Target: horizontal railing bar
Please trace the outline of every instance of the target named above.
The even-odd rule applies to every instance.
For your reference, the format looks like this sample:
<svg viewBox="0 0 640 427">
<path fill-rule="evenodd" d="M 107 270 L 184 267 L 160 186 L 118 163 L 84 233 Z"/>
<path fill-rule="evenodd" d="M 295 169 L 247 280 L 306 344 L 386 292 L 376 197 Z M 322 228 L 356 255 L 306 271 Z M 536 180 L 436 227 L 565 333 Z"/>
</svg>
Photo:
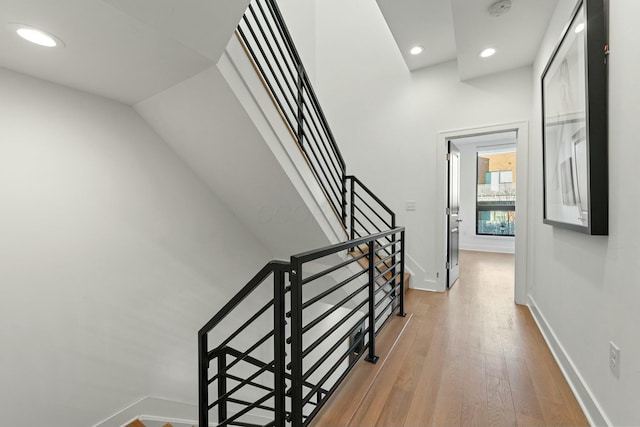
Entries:
<svg viewBox="0 0 640 427">
<path fill-rule="evenodd" d="M 303 350 L 302 355 L 303 358 L 307 357 L 309 354 L 345 323 L 356 313 L 363 307 L 368 303 L 368 298 L 351 310 L 348 314 L 335 325 L 327 331 L 305 349 Z"/>
<path fill-rule="evenodd" d="M 392 300 L 394 300 L 400 296 L 395 292 L 399 287 L 398 286 L 394 286 L 382 297 L 381 297 L 379 301 L 375 303 L 374 308 L 374 310 L 377 310 L 382 303 L 388 298 Z"/>
<path fill-rule="evenodd" d="M 367 283 L 360 287 L 336 304 L 329 309 L 324 312 L 319 316 L 302 328 L 302 334 L 306 333 L 344 305 L 356 297 L 360 293 L 368 288 L 371 284 Z"/>
<path fill-rule="evenodd" d="M 275 391 L 267 394 L 246 408 L 241 411 L 237 413 L 233 416 L 222 421 L 219 421 L 218 427 L 228 425 L 232 425 L 233 422 L 250 411 L 254 409 L 259 405 L 260 405 L 267 400 L 271 398 L 275 395 Z"/>
<path fill-rule="evenodd" d="M 324 333 L 316 340 L 307 346 L 307 348 L 303 349 L 302 354 L 303 359 L 306 357 L 321 344 L 350 319 L 352 318 L 354 314 L 359 313 L 361 308 L 365 306 L 369 300 L 368 298 L 355 307 L 345 316 L 337 323 Z M 288 368 L 292 367 L 290 362 L 287 366 Z"/>
<path fill-rule="evenodd" d="M 329 146 L 330 146 L 333 153 L 339 164 L 342 171 L 344 172 L 344 165 L 336 143 L 331 133 L 327 123 L 323 122 L 323 118 L 318 109 L 320 106 L 315 98 L 311 94 L 313 88 L 309 82 L 305 74 L 305 78 L 303 80 L 303 84 L 309 99 L 309 103 L 313 108 L 313 112 L 308 109 L 309 113 L 312 117 L 317 117 L 319 121 L 323 131 L 324 136 L 328 141 Z M 318 135 L 321 136 L 320 130 L 318 130 Z"/>
<path fill-rule="evenodd" d="M 226 424 L 230 426 L 245 427 L 265 427 L 259 424 L 254 424 L 242 422 L 232 422 L 234 423 Z"/>
<path fill-rule="evenodd" d="M 311 149 L 309 150 L 305 150 L 305 152 L 310 151 L 322 173 L 322 175 L 327 183 L 331 183 L 331 182 L 327 176 L 327 174 L 321 164 L 320 160 L 319 160 L 315 150 Z M 340 189 L 336 190 L 333 186 L 330 185 L 329 187 L 331 191 L 338 201 L 339 200 L 341 199 L 338 195 L 338 193 L 342 190 Z M 310 145 L 308 147 L 312 148 Z M 301 141 L 301 145 L 302 147 L 302 143 Z M 308 137 L 307 140 L 308 142 Z M 337 177 L 336 180 L 337 182 Z"/>
<path fill-rule="evenodd" d="M 344 340 L 350 337 L 358 328 L 362 326 L 362 322 L 369 316 L 365 316 L 357 323 L 340 338 L 336 342 L 331 348 L 320 357 L 318 359 L 306 372 L 303 376 L 303 380 L 308 380 L 311 375 L 325 362 L 327 357 L 332 354 L 342 345 Z M 358 340 L 358 341 L 367 337 L 367 333 L 369 332 L 368 326 L 363 332 L 362 336 Z"/>
<path fill-rule="evenodd" d="M 283 79 L 297 107 L 299 108 L 300 104 L 297 100 L 297 90 L 292 89 L 288 79 L 286 77 L 283 69 L 278 60 L 274 50 L 273 51 L 272 43 L 269 43 L 268 38 L 252 5 L 250 3 L 249 9 L 268 49 L 271 54 L 273 60 L 278 68 Z M 264 61 L 268 66 L 270 71 L 282 93 L 286 98 L 286 94 L 271 64 L 271 62 L 263 52 L 263 49 L 260 49 L 263 56 Z M 247 20 L 244 21 L 254 37 L 254 40 L 257 46 L 261 46 L 261 44 L 253 31 L 251 26 Z M 264 21 L 268 23 L 268 19 Z M 278 45 L 280 44 L 276 43 L 274 44 Z M 282 58 L 286 61 L 286 58 Z M 295 76 L 293 80 L 295 81 Z"/>
<path fill-rule="evenodd" d="M 354 208 L 359 212 L 361 216 L 365 218 L 374 228 L 381 231 L 382 229 L 381 227 L 377 225 L 374 221 L 370 219 L 368 215 L 361 210 L 358 206 L 359 205 L 354 204 Z"/>
<path fill-rule="evenodd" d="M 314 410 L 310 413 L 308 418 L 303 422 L 302 426 L 307 426 L 309 423 L 322 408 L 324 405 L 342 383 L 345 378 L 351 371 L 360 358 L 365 352 L 359 353 L 355 359 L 350 362 L 347 368 L 338 378 L 332 387 L 327 391 L 323 401 L 321 405 L 316 406 Z"/>
<path fill-rule="evenodd" d="M 310 124 L 307 115 L 303 115 L 302 122 L 305 123 L 309 131 L 304 133 L 311 135 L 322 157 L 327 159 L 326 164 L 332 166 L 332 176 L 335 171 L 335 179 L 341 179 L 343 172 L 338 165 L 337 165 L 332 161 L 330 162 L 329 160 L 334 160 L 334 158 L 326 147 L 326 144 L 319 133 L 316 125 L 315 127 L 315 120 L 313 120 L 313 116 L 311 116 L 312 120 L 313 128 Z M 302 108 L 307 107 L 307 111 L 310 112 L 306 103 L 303 96 L 302 103 Z M 313 132 L 314 128 L 317 129 L 315 133 Z M 320 148 L 322 147 L 326 148 L 323 150 Z M 315 138 L 317 134 L 318 138 Z M 319 137 L 320 141 L 317 141 Z"/>
<path fill-rule="evenodd" d="M 399 233 L 404 230 L 404 227 L 396 227 L 396 228 L 364 237 L 336 244 L 306 252 L 301 253 L 292 257 L 292 261 L 294 259 L 299 262 L 304 263 L 311 261 L 361 245 L 378 240 L 387 236 Z"/>
<path fill-rule="evenodd" d="M 354 192 L 354 194 L 364 205 L 368 207 L 370 211 L 374 213 L 387 227 L 391 228 L 391 225 L 374 209 L 356 192 Z M 359 208 L 357 204 L 354 204 L 354 205 L 358 211 L 364 215 L 366 214 Z M 369 221 L 373 223 L 370 219 Z"/>
<path fill-rule="evenodd" d="M 301 59 L 296 47 L 285 23 L 276 1 L 266 1 L 268 7 L 270 11 L 275 23 L 277 28 L 292 59 L 295 65 L 302 65 Z"/>
<path fill-rule="evenodd" d="M 271 300 L 257 312 L 239 328 L 234 332 L 224 341 L 217 347 L 220 348 L 226 347 L 229 343 L 241 333 L 252 323 L 269 309 L 273 306 L 274 300 Z"/>
<path fill-rule="evenodd" d="M 386 260 L 387 261 L 395 256 L 400 255 L 401 251 L 402 250 L 399 250 L 375 262 L 375 266 L 385 263 L 389 269 L 393 266 L 395 265 L 393 264 L 390 266 L 386 264 Z"/>
<path fill-rule="evenodd" d="M 363 270 L 359 272 L 342 281 L 336 285 L 321 293 L 312 298 L 304 303 L 303 302 L 302 308 L 303 310 L 307 308 L 317 302 L 356 279 L 361 276 L 368 272 L 367 270 Z"/>
<path fill-rule="evenodd" d="M 235 355 L 236 354 L 241 358 L 248 356 L 256 347 L 252 347 L 243 353 L 238 350 L 234 349 L 230 347 L 216 347 L 215 349 L 208 352 L 209 361 L 210 360 L 221 355 L 225 350 L 227 354 Z M 264 343 L 267 340 L 274 335 L 274 331 L 270 331 L 270 332 L 257 342 L 256 345 Z"/>
<path fill-rule="evenodd" d="M 303 83 L 311 97 L 314 107 L 317 111 L 317 113 L 320 118 L 326 133 L 337 156 L 342 166 L 343 170 L 346 169 L 346 164 L 340 151 L 336 143 L 333 135 L 330 128 L 326 125 L 328 122 L 327 120 L 313 88 L 310 82 L 307 73 L 302 66 L 303 72 Z"/>
<path fill-rule="evenodd" d="M 218 397 L 218 399 L 209 405 L 209 410 L 210 409 L 222 402 L 226 400 L 226 398 L 230 396 L 248 384 L 252 382 L 252 380 L 256 378 L 266 371 L 270 366 L 266 365 L 259 369 L 247 378 L 243 380 L 237 385 L 223 395 Z"/>
<path fill-rule="evenodd" d="M 323 139 L 323 134 L 318 127 L 318 121 L 322 121 L 317 115 L 315 111 L 315 107 L 312 100 L 310 99 L 311 106 L 313 106 L 313 113 L 309 107 L 309 103 L 307 103 L 303 93 L 302 102 L 303 106 L 309 114 L 308 115 L 311 119 L 311 123 L 316 132 L 316 134 L 321 141 L 323 141 L 325 147 L 328 145 L 332 150 L 326 149 L 326 151 L 328 156 L 337 162 L 336 169 L 340 176 L 344 176 L 345 171 L 340 161 L 339 157 L 336 153 L 334 146 L 332 144 L 330 139 L 325 132 Z M 310 98 L 308 88 L 304 87 L 306 88 L 305 94 Z M 324 126 L 320 125 L 324 131 Z"/>
<path fill-rule="evenodd" d="M 392 309 L 388 317 L 384 320 L 380 326 L 375 329 L 375 336 L 377 336 L 393 316 L 394 313 L 398 310 L 399 310 L 400 306 L 399 305 Z M 377 323 L 377 319 L 375 322 Z"/>
<path fill-rule="evenodd" d="M 363 230 L 364 231 L 369 235 L 374 234 L 356 217 L 354 217 L 354 221 L 360 225 Z M 383 238 L 387 240 L 388 242 L 392 242 L 391 237 L 389 236 L 385 236 L 381 238 Z M 379 228 L 376 227 L 376 231 L 380 231 Z"/>
<path fill-rule="evenodd" d="M 360 343 L 360 340 L 364 340 L 364 334 L 360 339 L 356 340 L 342 355 L 331 367 L 327 372 L 318 382 L 315 388 L 312 389 L 303 399 L 302 406 L 306 405 L 309 401 L 332 375 L 333 375 L 338 367 L 343 363 L 343 359 L 353 353 L 354 351 Z"/>
<path fill-rule="evenodd" d="M 228 399 L 227 397 L 227 402 L 235 404 L 244 405 L 249 405 L 252 403 L 246 401 L 230 397 Z M 274 408 L 262 405 L 255 407 L 258 409 L 260 409 L 268 411 L 274 411 Z"/>
<path fill-rule="evenodd" d="M 199 334 L 200 336 L 208 332 L 217 325 L 236 307 L 258 286 L 272 273 L 276 271 L 290 271 L 290 265 L 288 262 L 280 261 L 271 261 L 264 266 L 226 305 L 211 319 L 200 329 Z"/>
<path fill-rule="evenodd" d="M 318 279 L 319 278 L 336 271 L 349 265 L 367 256 L 367 253 L 358 257 L 354 257 L 329 268 L 306 278 L 300 283 L 304 285 Z"/>
<path fill-rule="evenodd" d="M 253 345 L 244 353 L 240 353 L 240 356 L 234 361 L 227 366 L 227 371 L 233 367 L 237 364 L 242 361 L 247 361 L 247 363 L 256 364 L 246 360 L 249 356 L 250 353 L 263 344 L 275 334 L 274 331 L 271 331 L 260 340 Z M 258 360 L 255 357 L 254 360 Z"/>
<path fill-rule="evenodd" d="M 351 175 L 346 178 L 352 179 L 368 194 L 385 210 L 393 217 L 395 216 L 394 212 L 384 203 L 380 200 L 378 196 L 377 196 L 356 177 L 352 175 Z"/>
<path fill-rule="evenodd" d="M 376 251 L 388 248 L 389 247 L 395 245 L 399 245 L 399 241 L 393 241 L 384 245 L 381 245 L 376 248 Z M 385 251 L 386 254 L 390 253 L 387 251 Z"/>
<path fill-rule="evenodd" d="M 312 144 L 308 136 L 307 132 L 304 132 L 303 137 L 303 142 L 307 141 L 306 146 L 304 143 L 305 152 L 310 151 L 318 168 L 322 171 L 324 180 L 331 188 L 333 196 L 338 197 L 338 195 L 342 190 L 341 178 L 333 174 L 329 167 L 329 160 L 324 157 L 318 147 L 318 144 L 314 139 Z M 316 167 L 309 159 L 314 168 Z"/>
<path fill-rule="evenodd" d="M 394 280 L 398 278 L 400 275 L 400 273 L 396 273 L 393 277 L 388 280 L 383 284 L 379 285 L 379 289 L 378 289 L 374 291 L 374 295 L 376 295 L 381 291 Z M 385 293 L 389 293 L 387 292 L 385 291 Z"/>
<path fill-rule="evenodd" d="M 390 300 L 388 304 L 384 307 L 376 317 L 375 320 L 374 326 L 378 321 L 385 313 L 388 308 L 392 305 L 397 297 L 396 295 L 396 297 Z M 394 309 L 389 312 L 389 315 L 392 315 L 395 310 L 396 309 Z"/>
<path fill-rule="evenodd" d="M 279 52 L 286 65 L 286 67 L 293 81 L 295 81 L 297 77 L 297 72 L 292 71 L 289 63 L 291 62 L 295 65 L 294 61 L 291 61 L 292 58 L 286 56 L 282 49 L 282 43 L 277 42 L 278 38 L 275 33 L 271 24 L 271 20 L 268 18 L 266 13 L 260 1 L 257 1 L 256 3 L 262 15 L 272 37 Z M 277 26 L 276 22 L 273 23 Z"/>
<path fill-rule="evenodd" d="M 258 388 L 268 391 L 272 391 L 273 389 L 261 384 L 256 383 L 252 381 L 245 384 L 251 386 Z M 242 382 L 244 381 L 244 379 L 240 377 L 230 374 L 226 373 L 226 377 L 235 381 Z"/>
<path fill-rule="evenodd" d="M 356 217 L 354 217 L 354 221 L 358 224 L 360 225 L 364 232 L 370 235 L 374 234 Z M 380 231 L 381 230 L 376 229 L 376 233 Z"/>
<path fill-rule="evenodd" d="M 277 102 L 279 107 L 282 112 L 286 111 L 276 92 L 274 87 L 263 67 L 262 62 L 264 61 L 269 68 L 273 76 L 276 77 L 269 62 L 267 59 L 262 46 L 256 37 L 246 15 L 242 17 L 247 28 L 253 37 L 256 46 L 262 55 L 263 61 L 260 60 L 254 49 L 240 26 L 238 27 L 238 31 L 243 39 L 246 47 L 249 51 L 254 61 L 254 64 L 258 67 L 260 74 L 264 77 L 264 81 L 267 85 L 271 94 Z M 285 95 L 285 102 L 294 116 L 296 110 L 292 106 L 278 79 L 274 78 L 282 94 Z M 291 127 L 294 128 L 293 123 L 289 120 L 289 115 L 285 113 L 284 116 Z M 298 119 L 296 115 L 295 120 L 298 124 Z"/>
</svg>

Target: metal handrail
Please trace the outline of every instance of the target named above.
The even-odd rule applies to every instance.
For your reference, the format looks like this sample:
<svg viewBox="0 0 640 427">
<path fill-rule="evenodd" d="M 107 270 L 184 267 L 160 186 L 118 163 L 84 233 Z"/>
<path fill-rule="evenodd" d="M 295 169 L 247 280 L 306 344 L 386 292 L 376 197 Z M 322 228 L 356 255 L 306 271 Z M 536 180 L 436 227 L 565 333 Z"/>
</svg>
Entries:
<svg viewBox="0 0 640 427">
<path fill-rule="evenodd" d="M 367 348 L 366 360 L 375 363 L 375 338 L 394 313 L 404 316 L 404 228 L 396 226 L 396 214 L 357 177 L 346 174 L 346 165 L 287 26 L 275 0 L 252 0 L 237 29 L 239 38 L 332 208 L 345 229 L 348 241 L 295 255 L 288 261 L 270 261 L 214 316 L 198 331 L 199 421 L 201 427 L 209 427 L 209 410 L 218 407 L 218 425 L 252 425 L 241 420 L 253 410 L 272 411 L 274 419 L 266 425 L 282 427 L 289 423 L 296 427 L 308 425 Z M 241 311 L 241 304 L 261 286 L 273 274 L 273 294 L 248 313 Z M 318 273 L 303 277 L 303 264 L 350 251 L 353 258 L 340 261 Z M 302 318 L 317 303 L 326 302 L 325 298 L 337 301 L 303 326 Z M 342 274 L 345 270 L 351 272 L 307 297 L 304 290 L 334 274 Z M 231 314 L 247 316 L 233 332 L 226 331 L 222 322 Z M 243 352 L 232 346 L 240 333 L 250 336 L 247 350 Z M 246 386 L 267 393 L 259 397 L 237 396 Z M 221 329 L 229 334 L 209 349 L 209 337 Z M 273 330 L 265 334 L 263 316 L 273 315 Z M 341 307 L 349 312 L 336 322 L 325 326 Z M 321 352 L 318 358 L 305 372 L 303 359 Z M 227 404 L 239 405 L 243 408 L 229 417 Z M 303 335 L 313 329 L 314 336 L 303 348 Z M 209 387 L 217 386 L 217 396 L 210 402 Z M 367 259 L 367 267 L 355 274 L 361 259 Z M 215 361 L 218 373 L 209 377 L 209 366 Z M 291 323 L 290 337 L 285 336 L 288 317 Z M 273 375 L 273 384 L 266 384 L 265 374 Z M 243 372 L 246 363 L 259 371 Z M 273 344 L 273 358 L 263 352 Z M 339 374 L 336 382 L 327 386 L 329 380 Z M 365 244 L 368 251 L 355 254 Z M 346 357 L 348 361 L 346 369 L 340 370 Z M 356 331 L 361 335 L 351 341 Z M 254 340 L 255 330 L 261 331 Z M 284 281 L 288 274 L 289 286 Z M 227 355 L 233 358 L 228 364 Z M 366 321 L 368 326 L 360 327 Z"/>
</svg>

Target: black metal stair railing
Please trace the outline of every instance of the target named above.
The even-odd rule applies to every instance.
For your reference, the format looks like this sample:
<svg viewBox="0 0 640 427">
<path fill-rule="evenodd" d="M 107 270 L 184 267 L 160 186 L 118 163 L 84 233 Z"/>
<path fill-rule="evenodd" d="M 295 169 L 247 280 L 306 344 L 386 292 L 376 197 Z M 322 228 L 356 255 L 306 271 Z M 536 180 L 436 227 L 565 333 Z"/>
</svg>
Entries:
<svg viewBox="0 0 640 427">
<path fill-rule="evenodd" d="M 298 146 L 302 152 L 322 189 L 331 207 L 344 227 L 347 227 L 346 209 L 346 164 L 329 126 L 296 47 L 288 30 L 277 4 L 275 0 L 252 0 L 237 29 L 240 38 Z"/>
<path fill-rule="evenodd" d="M 404 228 L 400 227 L 292 256 L 289 262 L 271 261 L 198 332 L 199 394 L 199 426 L 208 427 L 212 421 L 219 426 L 307 426 L 366 351 L 366 360 L 375 363 L 377 359 L 375 348 L 376 336 L 393 314 L 404 316 L 404 282 L 395 276 L 388 278 L 388 271 L 399 271 L 399 278 L 404 276 Z M 375 267 L 388 260 L 382 258 L 390 239 L 399 245 L 396 262 L 380 274 Z M 320 271 L 309 272 L 306 266 L 319 261 L 325 267 Z M 346 253 L 367 246 L 368 252 L 349 258 Z M 381 280 L 393 288 L 393 292 L 382 292 Z M 368 268 L 362 268 L 357 262 L 364 258 L 368 259 Z M 328 275 L 333 278 L 332 286 L 326 286 Z"/>
<path fill-rule="evenodd" d="M 247 53 L 346 233 L 346 242 L 292 256 L 288 262 L 271 261 L 219 311 L 198 333 L 199 427 L 208 427 L 213 423 L 220 426 L 307 426 L 365 352 L 367 361 L 376 363 L 375 338 L 393 314 L 404 315 L 405 230 L 396 226 L 395 213 L 355 176 L 346 174 L 346 166 L 289 32 L 275 0 L 252 0 L 237 29 L 237 35 Z M 319 265 L 323 266 L 321 271 L 309 271 Z"/>
</svg>

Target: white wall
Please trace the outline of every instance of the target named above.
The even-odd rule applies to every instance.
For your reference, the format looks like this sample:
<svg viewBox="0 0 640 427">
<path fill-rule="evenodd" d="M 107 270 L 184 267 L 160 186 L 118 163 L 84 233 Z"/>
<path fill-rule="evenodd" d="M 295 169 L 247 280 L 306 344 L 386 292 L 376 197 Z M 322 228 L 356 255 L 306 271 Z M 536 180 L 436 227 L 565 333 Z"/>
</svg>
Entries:
<svg viewBox="0 0 640 427">
<path fill-rule="evenodd" d="M 609 420 L 612 425 L 640 425 L 640 411 L 638 407 L 640 391 L 640 342 L 638 328 L 640 321 L 640 287 L 635 267 L 640 255 L 640 229 L 637 216 L 640 205 L 640 188 L 638 184 L 638 162 L 640 147 L 637 143 L 637 122 L 640 115 L 640 86 L 636 78 L 640 73 L 640 31 L 628 22 L 628 16 L 640 16 L 640 3 L 636 0 L 622 0 L 610 2 L 610 43 L 612 47 L 609 66 L 609 214 L 609 237 L 593 237 L 542 224 L 542 178 L 540 78 L 543 69 L 568 20 L 575 2 L 571 0 L 560 0 L 534 66 L 534 97 L 532 149 L 530 159 L 530 281 L 530 294 L 568 360 L 568 368 L 574 370 L 584 387 L 582 399 L 596 411 L 600 408 L 604 417 L 592 416 L 598 422 Z M 610 374 L 608 363 L 608 344 L 611 339 L 621 348 L 620 379 Z"/>
<path fill-rule="evenodd" d="M 484 78 L 460 82 L 456 62 L 450 62 L 415 72 L 409 73 L 387 26 L 375 2 L 363 0 L 349 1 L 327 0 L 317 3 L 317 92 L 330 124 L 347 162 L 348 172 L 356 174 L 398 214 L 398 224 L 407 226 L 407 250 L 410 268 L 417 276 L 411 286 L 435 289 L 436 275 L 444 275 L 444 265 L 435 265 L 436 252 L 444 250 L 435 246 L 436 215 L 435 209 L 436 161 L 446 161 L 436 157 L 438 132 L 506 123 L 529 121 L 531 113 L 531 68 L 523 68 Z M 409 213 L 404 210 L 405 200 L 416 200 L 417 210 Z"/>
<path fill-rule="evenodd" d="M 312 83 L 315 83 L 317 62 L 316 53 L 316 0 L 279 0 L 278 5 L 280 9 L 303 63 Z"/>
<path fill-rule="evenodd" d="M 507 236 L 498 236 L 476 235 L 476 194 L 477 172 L 477 151 L 492 146 L 492 142 L 474 142 L 475 138 L 469 138 L 468 142 L 462 143 L 455 141 L 460 151 L 460 218 L 462 221 L 460 224 L 460 239 L 459 244 L 461 250 L 483 251 L 490 252 L 511 253 L 515 253 L 515 238 Z M 494 141 L 493 144 L 504 144 L 505 141 Z M 515 136 L 513 142 L 515 148 Z"/>
<path fill-rule="evenodd" d="M 269 252 L 253 237 L 130 107 L 80 92 L 0 69 L 0 201 L 0 281 L 0 379 L 0 412 L 3 426 L 90 426 L 146 394 L 189 402 L 196 402 L 196 332 L 270 257 Z"/>
</svg>

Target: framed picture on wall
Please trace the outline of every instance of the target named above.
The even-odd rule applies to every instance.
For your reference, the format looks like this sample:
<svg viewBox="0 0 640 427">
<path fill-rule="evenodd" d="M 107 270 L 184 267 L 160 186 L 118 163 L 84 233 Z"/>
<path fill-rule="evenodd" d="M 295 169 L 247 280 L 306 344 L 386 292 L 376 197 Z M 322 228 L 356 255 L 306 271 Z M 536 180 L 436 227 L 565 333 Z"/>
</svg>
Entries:
<svg viewBox="0 0 640 427">
<path fill-rule="evenodd" d="M 544 223 L 594 235 L 608 235 L 608 133 L 607 48 L 605 25 L 605 0 L 579 0 L 567 25 L 542 75 L 543 161 L 544 174 Z"/>
</svg>

